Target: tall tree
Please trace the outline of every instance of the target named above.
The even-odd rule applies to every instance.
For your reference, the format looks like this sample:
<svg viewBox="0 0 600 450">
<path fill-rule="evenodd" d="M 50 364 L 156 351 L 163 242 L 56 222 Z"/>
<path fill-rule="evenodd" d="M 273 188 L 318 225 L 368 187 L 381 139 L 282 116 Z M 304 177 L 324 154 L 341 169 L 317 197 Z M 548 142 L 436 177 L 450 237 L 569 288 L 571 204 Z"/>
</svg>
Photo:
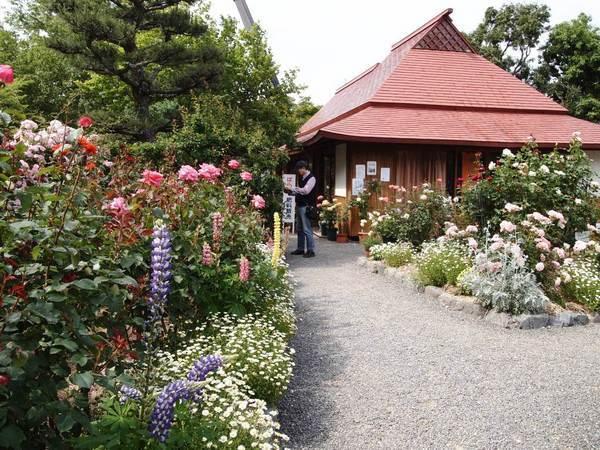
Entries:
<svg viewBox="0 0 600 450">
<path fill-rule="evenodd" d="M 484 20 L 468 37 L 483 56 L 523 80 L 530 80 L 532 72 L 532 52 L 538 45 L 542 34 L 548 30 L 548 24 L 550 16 L 550 9 L 545 5 L 516 3 L 503 5 L 499 10 L 491 6 L 485 11 Z"/>
<path fill-rule="evenodd" d="M 222 59 L 217 47 L 204 40 L 208 27 L 199 15 L 194 15 L 190 9 L 200 2 L 196 0 L 35 0 L 31 12 L 38 27 L 47 33 L 46 43 L 49 47 L 71 57 L 82 67 L 98 74 L 114 78 L 128 87 L 134 108 L 135 121 L 124 123 L 114 130 L 146 140 L 152 140 L 158 130 L 167 125 L 160 115 L 153 114 L 152 106 L 162 100 L 175 98 L 196 89 L 205 89 L 217 82 L 222 71 Z"/>
<path fill-rule="evenodd" d="M 562 103 L 575 115 L 593 121 L 600 122 L 600 28 L 593 26 L 591 17 L 581 13 L 576 19 L 558 24 L 550 31 L 547 43 L 542 48 L 541 63 L 535 75 L 534 79 L 536 86 Z"/>
</svg>

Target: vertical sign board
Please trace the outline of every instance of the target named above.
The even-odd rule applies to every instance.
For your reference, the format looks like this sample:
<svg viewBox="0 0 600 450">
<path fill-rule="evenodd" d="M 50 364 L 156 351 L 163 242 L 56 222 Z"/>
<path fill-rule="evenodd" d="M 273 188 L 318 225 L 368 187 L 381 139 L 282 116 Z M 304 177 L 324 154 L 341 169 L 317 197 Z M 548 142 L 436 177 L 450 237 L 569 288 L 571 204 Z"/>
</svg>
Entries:
<svg viewBox="0 0 600 450">
<path fill-rule="evenodd" d="M 284 193 L 283 196 L 283 203 L 282 220 L 283 224 L 292 224 L 292 232 L 294 232 L 295 224 L 295 196 Z M 283 174 L 283 183 L 286 188 L 291 188 L 296 187 L 296 174 Z"/>
</svg>

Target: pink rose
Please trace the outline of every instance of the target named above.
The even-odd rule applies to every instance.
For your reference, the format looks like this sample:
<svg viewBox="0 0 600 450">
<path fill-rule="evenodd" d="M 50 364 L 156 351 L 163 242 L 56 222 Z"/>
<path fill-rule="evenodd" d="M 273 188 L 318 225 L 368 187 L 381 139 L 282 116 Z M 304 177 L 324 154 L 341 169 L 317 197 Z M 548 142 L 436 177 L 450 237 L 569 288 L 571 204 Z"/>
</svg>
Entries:
<svg viewBox="0 0 600 450">
<path fill-rule="evenodd" d="M 216 167 L 212 164 L 202 163 L 198 172 L 200 178 L 208 181 L 213 182 L 222 174 L 222 170 Z"/>
<path fill-rule="evenodd" d="M 2 83 L 6 85 L 11 84 L 14 80 L 14 72 L 12 67 L 8 65 L 0 65 L 0 83 Z"/>
<path fill-rule="evenodd" d="M 92 126 L 94 122 L 93 123 L 93 119 L 88 116 L 83 116 L 79 118 L 78 125 L 82 128 L 88 128 Z"/>
<path fill-rule="evenodd" d="M 228 167 L 233 170 L 235 170 L 239 168 L 240 166 L 240 162 L 234 159 L 233 159 L 228 162 Z"/>
<path fill-rule="evenodd" d="M 183 181 L 188 182 L 197 182 L 200 176 L 197 170 L 192 167 L 188 165 L 183 165 L 180 169 L 178 173 L 178 178 Z"/>
<path fill-rule="evenodd" d="M 258 195 L 254 195 L 251 204 L 252 202 L 253 207 L 257 209 L 264 209 L 266 204 L 264 199 L 262 196 Z"/>
<path fill-rule="evenodd" d="M 160 186 L 163 179 L 164 178 L 162 174 L 156 171 L 148 170 L 144 170 L 142 177 L 139 181 L 152 186 L 158 187 Z"/>
<path fill-rule="evenodd" d="M 129 212 L 129 208 L 126 201 L 123 197 L 115 197 L 109 204 L 103 207 L 111 214 L 118 217 L 122 217 Z"/>
<path fill-rule="evenodd" d="M 253 178 L 253 174 L 247 171 L 242 171 L 244 172 L 241 172 L 240 176 L 244 182 L 245 181 L 248 182 L 252 180 Z"/>
</svg>

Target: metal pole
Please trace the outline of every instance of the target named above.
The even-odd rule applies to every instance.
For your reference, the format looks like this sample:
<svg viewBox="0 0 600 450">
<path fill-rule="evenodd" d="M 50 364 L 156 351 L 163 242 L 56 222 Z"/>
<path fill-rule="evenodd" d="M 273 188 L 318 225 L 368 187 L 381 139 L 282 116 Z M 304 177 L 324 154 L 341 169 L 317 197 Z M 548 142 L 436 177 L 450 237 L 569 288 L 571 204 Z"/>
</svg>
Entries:
<svg viewBox="0 0 600 450">
<path fill-rule="evenodd" d="M 241 17 L 242 22 L 245 28 L 248 29 L 252 27 L 255 23 L 248 6 L 245 0 L 233 0 L 236 6 Z M 277 76 L 272 77 L 272 83 L 276 88 L 280 84 Z"/>
</svg>

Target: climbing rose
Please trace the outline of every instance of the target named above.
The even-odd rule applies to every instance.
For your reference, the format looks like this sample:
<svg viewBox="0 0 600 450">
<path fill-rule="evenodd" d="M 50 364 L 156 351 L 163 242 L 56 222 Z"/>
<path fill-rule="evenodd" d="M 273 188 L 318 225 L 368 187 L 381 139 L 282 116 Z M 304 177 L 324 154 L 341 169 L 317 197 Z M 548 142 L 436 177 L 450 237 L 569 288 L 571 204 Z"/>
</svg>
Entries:
<svg viewBox="0 0 600 450">
<path fill-rule="evenodd" d="M 254 195 L 252 200 L 252 204 L 254 208 L 259 209 L 264 209 L 265 207 L 265 201 L 263 197 L 259 195 Z"/>
<path fill-rule="evenodd" d="M 516 229 L 516 225 L 508 221 L 502 221 L 500 225 L 500 231 L 503 232 L 513 233 Z"/>
<path fill-rule="evenodd" d="M 247 282 L 249 278 L 250 272 L 250 263 L 248 259 L 244 256 L 243 256 L 240 261 L 239 272 L 239 277 L 240 281 L 245 282 Z"/>
<path fill-rule="evenodd" d="M 178 173 L 178 176 L 180 180 L 187 182 L 197 182 L 200 176 L 197 170 L 192 167 L 188 165 L 183 165 L 180 169 Z"/>
<path fill-rule="evenodd" d="M 543 262 L 538 262 L 535 267 L 536 271 L 541 272 L 544 270 L 545 266 Z"/>
<path fill-rule="evenodd" d="M 203 179 L 208 181 L 213 182 L 222 174 L 222 170 L 218 168 L 211 164 L 203 163 L 198 171 L 199 176 Z"/>
<path fill-rule="evenodd" d="M 239 169 L 240 165 L 239 161 L 233 159 L 228 162 L 228 167 L 233 170 Z"/>
<path fill-rule="evenodd" d="M 164 178 L 162 174 L 156 171 L 148 170 L 144 170 L 142 177 L 139 181 L 152 186 L 158 187 L 160 186 L 163 179 Z"/>
<path fill-rule="evenodd" d="M 92 126 L 94 122 L 93 121 L 89 116 L 82 116 L 78 121 L 78 125 L 82 128 L 88 128 Z"/>
<path fill-rule="evenodd" d="M 247 171 L 243 171 L 240 175 L 240 176 L 242 179 L 242 180 L 247 182 L 251 181 L 253 177 L 251 173 Z"/>
<path fill-rule="evenodd" d="M 0 83 L 2 83 L 6 85 L 11 84 L 14 80 L 14 74 L 13 69 L 11 66 L 7 65 L 0 65 Z"/>
</svg>

